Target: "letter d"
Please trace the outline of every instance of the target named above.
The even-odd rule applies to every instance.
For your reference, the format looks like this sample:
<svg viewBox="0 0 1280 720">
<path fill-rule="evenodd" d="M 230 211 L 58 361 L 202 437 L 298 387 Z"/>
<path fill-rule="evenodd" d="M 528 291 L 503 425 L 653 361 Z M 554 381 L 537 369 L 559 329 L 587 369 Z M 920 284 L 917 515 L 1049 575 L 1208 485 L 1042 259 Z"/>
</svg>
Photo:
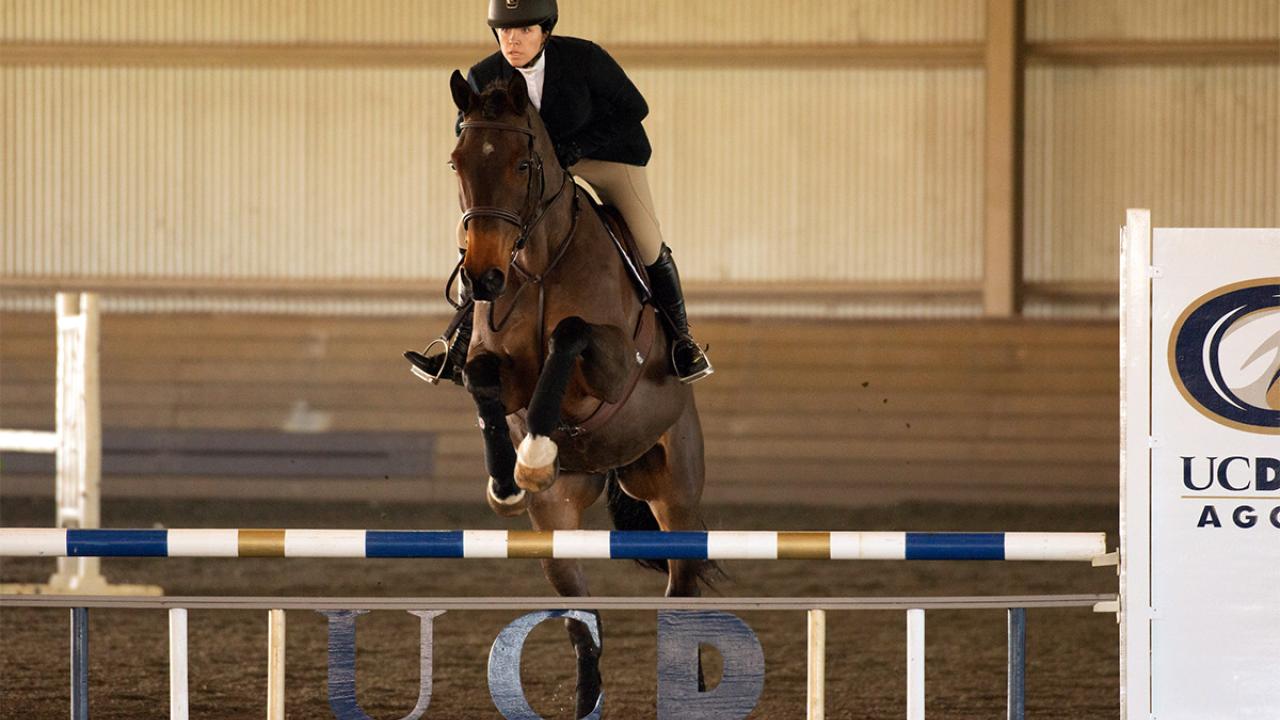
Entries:
<svg viewBox="0 0 1280 720">
<path fill-rule="evenodd" d="M 732 614 L 715 611 L 661 611 L 658 615 L 658 720 L 697 718 L 701 720 L 741 720 L 755 708 L 763 689 L 765 669 L 763 651 L 756 635 L 746 623 Z M 699 647 L 702 643 L 714 646 L 723 657 L 723 679 L 713 691 L 698 692 Z"/>
</svg>

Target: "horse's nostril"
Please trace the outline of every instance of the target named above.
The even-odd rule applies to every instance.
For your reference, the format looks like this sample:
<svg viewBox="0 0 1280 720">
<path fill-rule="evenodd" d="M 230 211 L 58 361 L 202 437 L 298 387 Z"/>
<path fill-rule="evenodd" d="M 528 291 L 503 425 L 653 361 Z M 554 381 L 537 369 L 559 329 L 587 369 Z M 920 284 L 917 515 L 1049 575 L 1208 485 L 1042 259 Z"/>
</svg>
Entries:
<svg viewBox="0 0 1280 720">
<path fill-rule="evenodd" d="M 503 272 L 496 268 L 492 268 L 484 273 L 479 280 L 479 284 L 490 296 L 495 297 L 501 294 L 505 286 L 505 278 Z"/>
</svg>

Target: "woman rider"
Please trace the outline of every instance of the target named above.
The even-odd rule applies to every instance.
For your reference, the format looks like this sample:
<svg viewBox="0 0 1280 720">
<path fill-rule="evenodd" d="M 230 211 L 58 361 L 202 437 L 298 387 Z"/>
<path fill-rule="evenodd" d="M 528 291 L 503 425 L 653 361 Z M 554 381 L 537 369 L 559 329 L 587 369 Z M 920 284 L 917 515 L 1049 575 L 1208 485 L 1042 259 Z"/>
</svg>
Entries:
<svg viewBox="0 0 1280 720">
<path fill-rule="evenodd" d="M 603 202 L 620 210 L 636 241 L 652 287 L 654 301 L 668 319 L 673 338 L 672 361 L 675 374 L 682 382 L 691 383 L 713 373 L 710 361 L 690 336 L 679 276 L 670 250 L 663 242 L 644 168 L 652 153 L 642 122 L 649 110 L 646 101 L 616 62 L 601 47 L 582 39 L 551 35 L 558 18 L 557 0 L 489 0 L 488 22 L 498 41 L 500 49 L 471 68 L 467 79 L 477 93 L 494 80 L 510 78 L 517 70 L 524 76 L 532 104 L 538 109 L 562 166 L 589 183 Z M 453 339 L 440 338 L 447 351 L 427 356 L 412 350 L 404 354 L 421 376 L 461 380 L 472 329 L 472 304 L 464 303 Z M 459 246 L 465 245 L 465 232 L 459 223 Z"/>
</svg>

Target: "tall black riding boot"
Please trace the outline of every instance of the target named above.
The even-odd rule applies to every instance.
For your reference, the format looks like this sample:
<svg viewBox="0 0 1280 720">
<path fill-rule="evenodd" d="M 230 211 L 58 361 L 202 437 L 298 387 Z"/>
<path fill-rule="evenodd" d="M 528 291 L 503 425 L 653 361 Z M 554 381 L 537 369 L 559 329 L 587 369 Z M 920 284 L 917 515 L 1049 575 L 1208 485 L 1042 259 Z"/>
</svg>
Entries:
<svg viewBox="0 0 1280 720">
<path fill-rule="evenodd" d="M 698 346 L 690 335 L 682 290 L 677 268 L 669 248 L 664 244 L 657 260 L 646 268 L 652 287 L 654 302 L 666 319 L 672 342 L 671 360 L 675 374 L 682 383 L 690 384 L 713 373 L 711 362 L 702 348 Z"/>
<path fill-rule="evenodd" d="M 474 303 L 468 291 L 464 289 L 462 296 L 463 304 L 443 334 L 428 345 L 422 353 L 410 350 L 405 352 L 404 356 L 411 364 L 411 373 L 434 386 L 443 378 L 459 385 L 463 384 L 462 370 L 466 362 L 473 327 Z M 424 354 L 437 345 L 443 346 L 442 351 L 428 355 Z"/>
</svg>

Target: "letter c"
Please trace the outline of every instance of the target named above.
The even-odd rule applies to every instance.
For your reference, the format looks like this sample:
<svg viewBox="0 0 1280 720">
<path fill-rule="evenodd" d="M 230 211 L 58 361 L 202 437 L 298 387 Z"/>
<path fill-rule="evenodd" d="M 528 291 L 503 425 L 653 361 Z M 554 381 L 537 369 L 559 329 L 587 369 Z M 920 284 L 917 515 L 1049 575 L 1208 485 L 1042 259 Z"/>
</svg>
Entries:
<svg viewBox="0 0 1280 720">
<path fill-rule="evenodd" d="M 1234 487 L 1229 483 L 1228 468 L 1234 461 L 1243 460 L 1248 467 L 1249 463 L 1248 458 L 1237 456 L 1233 456 L 1224 459 L 1219 465 L 1217 474 L 1219 484 L 1224 488 L 1228 490 L 1240 492 L 1249 490 L 1250 486 L 1247 484 L 1243 487 Z"/>
<path fill-rule="evenodd" d="M 503 629 L 494 642 L 489 655 L 488 676 L 491 696 L 498 711 L 508 720 L 543 720 L 529 704 L 522 688 L 520 666 L 523 647 L 528 635 L 539 623 L 556 618 L 571 618 L 586 624 L 596 646 L 602 648 L 598 618 L 595 613 L 582 610 L 549 610 L 530 613 L 519 618 Z M 600 720 L 605 695 L 601 690 L 594 709 L 581 720 Z"/>
</svg>

